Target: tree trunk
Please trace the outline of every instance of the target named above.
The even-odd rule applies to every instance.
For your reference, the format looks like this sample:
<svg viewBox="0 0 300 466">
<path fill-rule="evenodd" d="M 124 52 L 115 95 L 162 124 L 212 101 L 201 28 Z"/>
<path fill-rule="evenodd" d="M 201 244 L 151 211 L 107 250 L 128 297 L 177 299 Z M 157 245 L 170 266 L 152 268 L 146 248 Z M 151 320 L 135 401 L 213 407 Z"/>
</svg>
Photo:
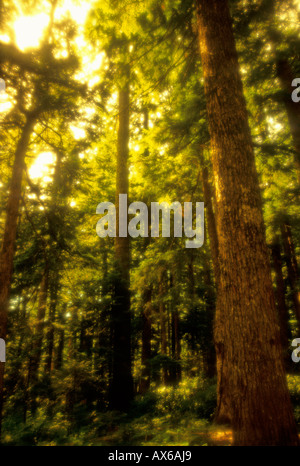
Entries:
<svg viewBox="0 0 300 466">
<path fill-rule="evenodd" d="M 141 360 L 142 366 L 142 370 L 140 388 L 140 393 L 145 394 L 148 390 L 150 386 L 151 374 L 150 368 L 151 350 L 151 339 L 152 335 L 151 316 L 151 301 L 152 291 L 150 287 L 147 287 L 144 292 L 144 304 L 142 314 L 142 356 Z"/>
<path fill-rule="evenodd" d="M 216 305 L 216 299 L 215 290 L 211 276 L 210 264 L 209 264 L 208 260 L 204 260 L 204 283 L 206 292 L 205 294 L 207 321 L 208 322 L 206 332 L 206 343 L 205 348 L 203 352 L 204 370 L 205 374 L 207 378 L 213 378 L 216 374 L 216 355 L 213 338 L 213 331 L 215 319 Z M 222 406 L 219 406 L 219 417 L 226 421 L 226 408 L 227 404 L 222 398 L 223 403 Z"/>
<path fill-rule="evenodd" d="M 290 334 L 289 325 L 289 316 L 288 309 L 286 305 L 285 296 L 285 287 L 284 280 L 282 272 L 282 261 L 281 257 L 280 244 L 279 242 L 275 242 L 271 248 L 272 252 L 273 266 L 275 274 L 276 286 L 276 297 L 278 313 L 279 317 L 281 342 L 285 367 L 287 369 L 289 368 L 291 359 L 290 354 L 289 338 Z"/>
<path fill-rule="evenodd" d="M 215 278 L 216 288 L 218 283 L 219 273 L 218 255 L 219 251 L 218 252 L 219 247 L 218 243 L 216 223 L 215 216 L 213 209 L 211 188 L 208 179 L 208 172 L 207 168 L 203 168 L 202 173 L 203 190 L 204 198 L 204 202 L 206 210 L 206 214 L 207 226 L 210 243 L 210 248 Z"/>
<path fill-rule="evenodd" d="M 49 272 L 46 264 L 40 287 L 37 317 L 37 320 L 34 333 L 32 339 L 31 356 L 30 354 L 27 381 L 27 402 L 25 408 L 24 417 L 26 420 L 26 411 L 29 407 L 33 415 L 35 413 L 37 408 L 36 395 L 36 386 L 38 379 L 38 374 L 42 352 L 42 347 L 44 332 L 44 323 L 47 305 L 48 287 Z"/>
<path fill-rule="evenodd" d="M 57 303 L 58 296 L 59 280 L 59 273 L 55 270 L 52 275 L 52 282 L 50 286 L 50 300 L 49 313 L 48 326 L 46 336 L 46 352 L 45 367 L 45 371 L 48 375 L 51 372 L 53 364 L 54 339 L 55 328 L 54 328 Z"/>
<path fill-rule="evenodd" d="M 19 208 L 22 190 L 22 181 L 24 166 L 24 162 L 26 153 L 37 116 L 32 113 L 28 115 L 19 141 L 16 149 L 12 175 L 10 185 L 8 201 L 6 209 L 6 217 L 3 240 L 0 252 L 0 338 L 6 340 L 8 312 L 8 305 L 13 269 L 13 265 Z M 1 434 L 3 399 L 3 392 L 4 370 L 5 363 L 0 362 L 0 436 Z"/>
<path fill-rule="evenodd" d="M 215 182 L 217 205 L 217 228 L 219 247 L 219 261 L 220 275 L 216 314 L 215 336 L 218 382 L 218 404 L 225 397 L 228 401 L 228 415 L 232 423 L 235 445 L 299 445 L 298 436 L 285 376 L 280 344 L 279 328 L 272 285 L 269 259 L 265 237 L 262 208 L 251 137 L 228 4 L 226 0 L 197 0 L 198 28 L 204 78 L 207 111 L 211 141 L 213 171 Z"/>
<path fill-rule="evenodd" d="M 112 378 L 110 389 L 110 404 L 111 408 L 123 411 L 127 410 L 133 397 L 133 381 L 131 371 L 131 321 L 130 298 L 129 285 L 130 287 L 130 247 L 129 236 L 119 238 L 119 194 L 128 194 L 128 167 L 129 145 L 129 83 L 125 87 L 119 91 L 119 119 L 117 161 L 116 200 L 116 217 L 117 235 L 115 239 L 115 251 L 116 265 L 118 277 L 115 284 L 115 297 L 112 312 L 112 341 L 113 345 Z"/>
<path fill-rule="evenodd" d="M 288 275 L 288 279 L 291 290 L 293 304 L 298 324 L 298 329 L 300 333 L 300 293 L 298 289 L 298 267 L 293 240 L 290 223 L 286 222 L 281 225 L 281 230 L 283 241 L 285 259 L 287 266 Z"/>
<path fill-rule="evenodd" d="M 60 370 L 62 367 L 63 363 L 63 359 L 64 341 L 65 334 L 64 333 L 64 328 L 63 330 L 62 328 L 58 330 L 58 342 L 57 346 L 55 362 L 54 366 L 56 370 Z"/>
<path fill-rule="evenodd" d="M 174 384 L 178 383 L 181 379 L 181 366 L 180 361 L 181 353 L 180 330 L 180 321 L 179 316 L 178 309 L 174 309 L 172 313 L 172 355 L 173 361 L 171 381 Z"/>
<path fill-rule="evenodd" d="M 167 335 L 166 318 L 165 305 L 163 301 L 164 288 L 163 287 L 163 273 L 160 278 L 159 291 L 160 300 L 159 305 L 160 328 L 160 352 L 162 356 L 167 356 Z M 162 382 L 165 386 L 168 382 L 168 371 L 166 365 L 166 361 L 163 361 L 162 374 Z"/>
</svg>

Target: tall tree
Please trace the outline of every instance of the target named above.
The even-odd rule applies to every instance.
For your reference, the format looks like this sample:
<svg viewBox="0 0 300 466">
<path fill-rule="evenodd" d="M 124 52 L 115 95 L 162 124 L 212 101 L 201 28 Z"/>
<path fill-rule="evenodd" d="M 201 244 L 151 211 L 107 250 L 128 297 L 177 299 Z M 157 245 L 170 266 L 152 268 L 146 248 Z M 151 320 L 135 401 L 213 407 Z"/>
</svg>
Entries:
<svg viewBox="0 0 300 466">
<path fill-rule="evenodd" d="M 120 212 L 119 194 L 128 195 L 128 167 L 129 145 L 129 107 L 130 103 L 129 90 L 129 70 L 125 74 L 125 83 L 119 91 L 119 120 L 117 154 L 116 195 L 116 220 L 117 235 L 115 239 L 115 252 L 117 279 L 115 286 L 115 301 L 112 308 L 113 361 L 112 378 L 110 390 L 110 401 L 112 409 L 127 410 L 133 395 L 133 382 L 131 370 L 131 324 L 130 293 L 129 289 L 130 283 L 130 245 L 128 233 L 125 237 L 119 236 L 120 214 L 124 220 L 124 212 Z M 127 204 L 125 208 L 127 212 Z"/>
<path fill-rule="evenodd" d="M 298 445 L 299 441 L 286 381 L 280 347 L 280 338 L 271 278 L 269 260 L 265 237 L 261 200 L 247 113 L 228 3 L 223 0 L 196 0 L 197 10 L 199 39 L 202 62 L 207 111 L 211 141 L 212 158 L 217 200 L 217 227 L 219 246 L 219 261 L 220 275 L 216 314 L 215 339 L 217 357 L 218 389 L 219 402 L 225 396 L 228 403 L 227 407 L 234 431 L 234 441 L 236 445 Z"/>
</svg>

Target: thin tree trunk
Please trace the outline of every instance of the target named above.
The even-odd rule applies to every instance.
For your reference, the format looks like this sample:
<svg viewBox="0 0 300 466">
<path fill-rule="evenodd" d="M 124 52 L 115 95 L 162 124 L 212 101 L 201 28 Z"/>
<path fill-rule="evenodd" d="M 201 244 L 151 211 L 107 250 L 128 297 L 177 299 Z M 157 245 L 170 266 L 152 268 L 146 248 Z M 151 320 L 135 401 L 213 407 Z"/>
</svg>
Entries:
<svg viewBox="0 0 300 466">
<path fill-rule="evenodd" d="M 290 223 L 286 222 L 281 225 L 281 230 L 283 242 L 284 249 L 285 259 L 287 265 L 288 279 L 291 290 L 293 304 L 298 324 L 298 329 L 300 332 L 300 293 L 298 289 L 298 266 L 295 251 L 291 228 Z"/>
<path fill-rule="evenodd" d="M 132 362 L 131 359 L 131 321 L 130 298 L 129 285 L 130 287 L 130 247 L 129 236 L 119 238 L 119 194 L 128 194 L 128 167 L 129 145 L 129 83 L 125 87 L 119 91 L 119 120 L 118 139 L 117 162 L 116 199 L 116 217 L 117 235 L 115 239 L 115 253 L 117 272 L 119 277 L 115 285 L 115 301 L 112 308 L 113 356 L 112 379 L 110 389 L 110 402 L 111 408 L 126 411 L 133 397 L 133 381 L 131 371 Z"/>
<path fill-rule="evenodd" d="M 55 362 L 54 366 L 56 370 L 60 370 L 62 368 L 63 364 L 63 358 L 64 344 L 65 336 L 64 329 L 59 329 L 58 334 L 58 342 L 57 346 Z"/>
<path fill-rule="evenodd" d="M 50 288 L 50 301 L 49 312 L 48 327 L 46 335 L 46 352 L 45 367 L 45 371 L 48 375 L 51 372 L 53 364 L 54 339 L 55 333 L 55 329 L 54 324 L 55 324 L 57 301 L 58 297 L 59 279 L 59 273 L 56 271 L 53 272 L 52 282 Z"/>
<path fill-rule="evenodd" d="M 32 349 L 30 358 L 29 363 L 27 383 L 27 390 L 32 389 L 32 393 L 29 397 L 30 408 L 33 415 L 36 411 L 37 405 L 36 401 L 35 386 L 38 380 L 38 373 L 40 365 L 42 352 L 42 346 L 44 334 L 44 323 L 47 305 L 48 287 L 49 274 L 48 267 L 46 266 L 41 283 L 39 297 L 38 309 L 36 326 L 35 331 L 33 337 Z"/>
<path fill-rule="evenodd" d="M 205 374 L 207 378 L 213 378 L 216 374 L 216 355 L 213 338 L 213 331 L 215 319 L 216 305 L 215 306 L 216 300 L 215 289 L 213 285 L 213 281 L 211 275 L 210 263 L 206 259 L 204 262 L 204 283 L 206 291 L 205 296 L 206 305 L 207 321 L 208 322 L 206 334 L 206 347 L 203 352 L 204 370 Z M 219 408 L 219 418 L 222 418 L 225 423 L 228 419 L 226 417 L 226 410 L 227 402 L 222 397 L 222 404 Z"/>
<path fill-rule="evenodd" d="M 172 359 L 177 362 L 173 362 L 172 373 L 172 383 L 178 383 L 181 379 L 181 368 L 180 361 L 181 353 L 180 330 L 180 322 L 178 309 L 174 309 L 172 313 Z"/>
<path fill-rule="evenodd" d="M 280 337 L 262 214 L 262 208 L 251 137 L 228 4 L 226 0 L 197 0 L 198 26 L 211 145 L 217 204 L 217 227 L 219 247 L 219 261 L 220 275 L 216 313 L 215 337 L 218 381 L 218 404 L 225 397 L 228 401 L 228 415 L 232 423 L 235 445 L 298 445 L 299 441 L 286 381 L 280 343 Z"/>
<path fill-rule="evenodd" d="M 162 279 L 163 281 L 163 276 L 162 274 L 160 281 L 161 279 L 159 286 L 159 294 L 160 298 L 159 305 L 160 330 L 160 352 L 162 356 L 167 356 L 167 337 L 166 318 L 165 305 L 163 301 L 163 295 L 164 291 L 163 284 Z M 162 382 L 165 386 L 168 382 L 168 371 L 164 360 L 162 371 Z"/>
<path fill-rule="evenodd" d="M 279 318 L 280 326 L 280 333 L 283 356 L 285 363 L 286 370 L 290 365 L 291 360 L 290 355 L 289 338 L 290 334 L 289 325 L 289 315 L 288 310 L 285 299 L 285 286 L 282 271 L 281 247 L 279 242 L 275 242 L 271 247 L 272 253 L 273 265 L 275 274 L 276 286 L 276 293 L 275 293 Z"/>
<path fill-rule="evenodd" d="M 0 338 L 6 340 L 8 313 L 8 304 L 10 292 L 13 269 L 13 262 L 15 250 L 15 246 L 19 209 L 22 190 L 22 181 L 24 166 L 25 155 L 29 144 L 31 135 L 36 121 L 36 115 L 32 113 L 27 116 L 25 124 L 23 128 L 21 136 L 16 149 L 12 175 L 10 185 L 8 201 L 6 209 L 6 217 L 3 240 L 0 252 Z M 0 362 L 0 435 L 1 435 L 3 395 L 4 369 L 5 363 Z"/>
<path fill-rule="evenodd" d="M 142 356 L 141 360 L 142 366 L 142 370 L 140 388 L 140 393 L 145 394 L 148 390 L 150 386 L 151 374 L 150 368 L 151 350 L 152 324 L 151 326 L 151 301 L 152 291 L 150 287 L 146 287 L 144 294 L 144 304 L 142 314 Z"/>
</svg>

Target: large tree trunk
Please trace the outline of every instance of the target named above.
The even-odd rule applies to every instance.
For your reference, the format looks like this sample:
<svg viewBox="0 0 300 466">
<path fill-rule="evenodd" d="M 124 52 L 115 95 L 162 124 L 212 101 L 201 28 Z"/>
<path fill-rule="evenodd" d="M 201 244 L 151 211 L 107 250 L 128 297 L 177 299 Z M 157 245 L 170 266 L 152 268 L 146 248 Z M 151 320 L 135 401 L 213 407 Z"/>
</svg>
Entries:
<svg viewBox="0 0 300 466">
<path fill-rule="evenodd" d="M 202 175 L 203 191 L 206 214 L 207 226 L 210 244 L 210 248 L 213 266 L 215 279 L 216 287 L 218 286 L 219 272 L 218 256 L 219 252 L 219 247 L 218 243 L 216 223 L 215 214 L 213 208 L 211 188 L 209 183 L 208 176 L 208 171 L 206 167 L 202 169 Z"/>
<path fill-rule="evenodd" d="M 123 237 L 119 237 L 119 194 L 128 194 L 128 166 L 129 144 L 129 84 L 119 91 L 119 118 L 117 162 L 116 199 L 117 235 L 115 239 L 115 254 L 118 277 L 115 286 L 115 294 L 114 303 L 112 309 L 112 341 L 113 345 L 112 378 L 110 389 L 110 402 L 111 408 L 126 411 L 133 397 L 133 381 L 131 371 L 131 317 L 129 284 L 130 286 L 130 247 L 129 236 Z"/>
<path fill-rule="evenodd" d="M 8 312 L 8 305 L 13 269 L 13 265 L 19 208 L 22 190 L 22 181 L 25 156 L 36 119 L 36 114 L 28 114 L 19 142 L 16 149 L 12 175 L 10 185 L 8 201 L 6 211 L 6 217 L 3 240 L 0 253 L 0 338 L 6 340 Z M 3 398 L 3 391 L 4 369 L 5 363 L 0 362 L 0 435 L 1 433 Z"/>
<path fill-rule="evenodd" d="M 232 424 L 235 445 L 298 445 L 299 441 L 286 381 L 280 343 L 279 328 L 272 285 L 270 267 L 263 222 L 261 201 L 247 114 L 228 4 L 226 0 L 197 0 L 198 25 L 211 144 L 217 203 L 217 227 L 219 247 L 219 261 L 220 275 L 216 314 L 215 339 L 217 358 L 218 392 L 219 405 L 224 396 L 229 401 L 228 414 Z"/>
</svg>

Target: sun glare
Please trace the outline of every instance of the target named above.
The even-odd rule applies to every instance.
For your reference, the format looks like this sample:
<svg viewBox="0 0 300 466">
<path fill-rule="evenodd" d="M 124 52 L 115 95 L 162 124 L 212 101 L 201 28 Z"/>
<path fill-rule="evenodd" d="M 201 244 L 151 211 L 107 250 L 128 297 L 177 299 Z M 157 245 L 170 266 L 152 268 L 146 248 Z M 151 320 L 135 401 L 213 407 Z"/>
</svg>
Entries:
<svg viewBox="0 0 300 466">
<path fill-rule="evenodd" d="M 53 166 L 55 162 L 56 158 L 55 154 L 51 152 L 41 152 L 37 157 L 31 166 L 29 170 L 29 175 L 32 180 L 40 179 L 42 178 L 45 182 L 52 181 L 49 175 L 53 175 Z"/>
<path fill-rule="evenodd" d="M 19 49 L 23 51 L 28 48 L 33 48 L 38 46 L 45 30 L 49 22 L 49 16 L 45 13 L 41 13 L 34 16 L 24 16 L 17 19 L 14 24 L 14 29 L 16 37 L 16 42 Z"/>
</svg>

